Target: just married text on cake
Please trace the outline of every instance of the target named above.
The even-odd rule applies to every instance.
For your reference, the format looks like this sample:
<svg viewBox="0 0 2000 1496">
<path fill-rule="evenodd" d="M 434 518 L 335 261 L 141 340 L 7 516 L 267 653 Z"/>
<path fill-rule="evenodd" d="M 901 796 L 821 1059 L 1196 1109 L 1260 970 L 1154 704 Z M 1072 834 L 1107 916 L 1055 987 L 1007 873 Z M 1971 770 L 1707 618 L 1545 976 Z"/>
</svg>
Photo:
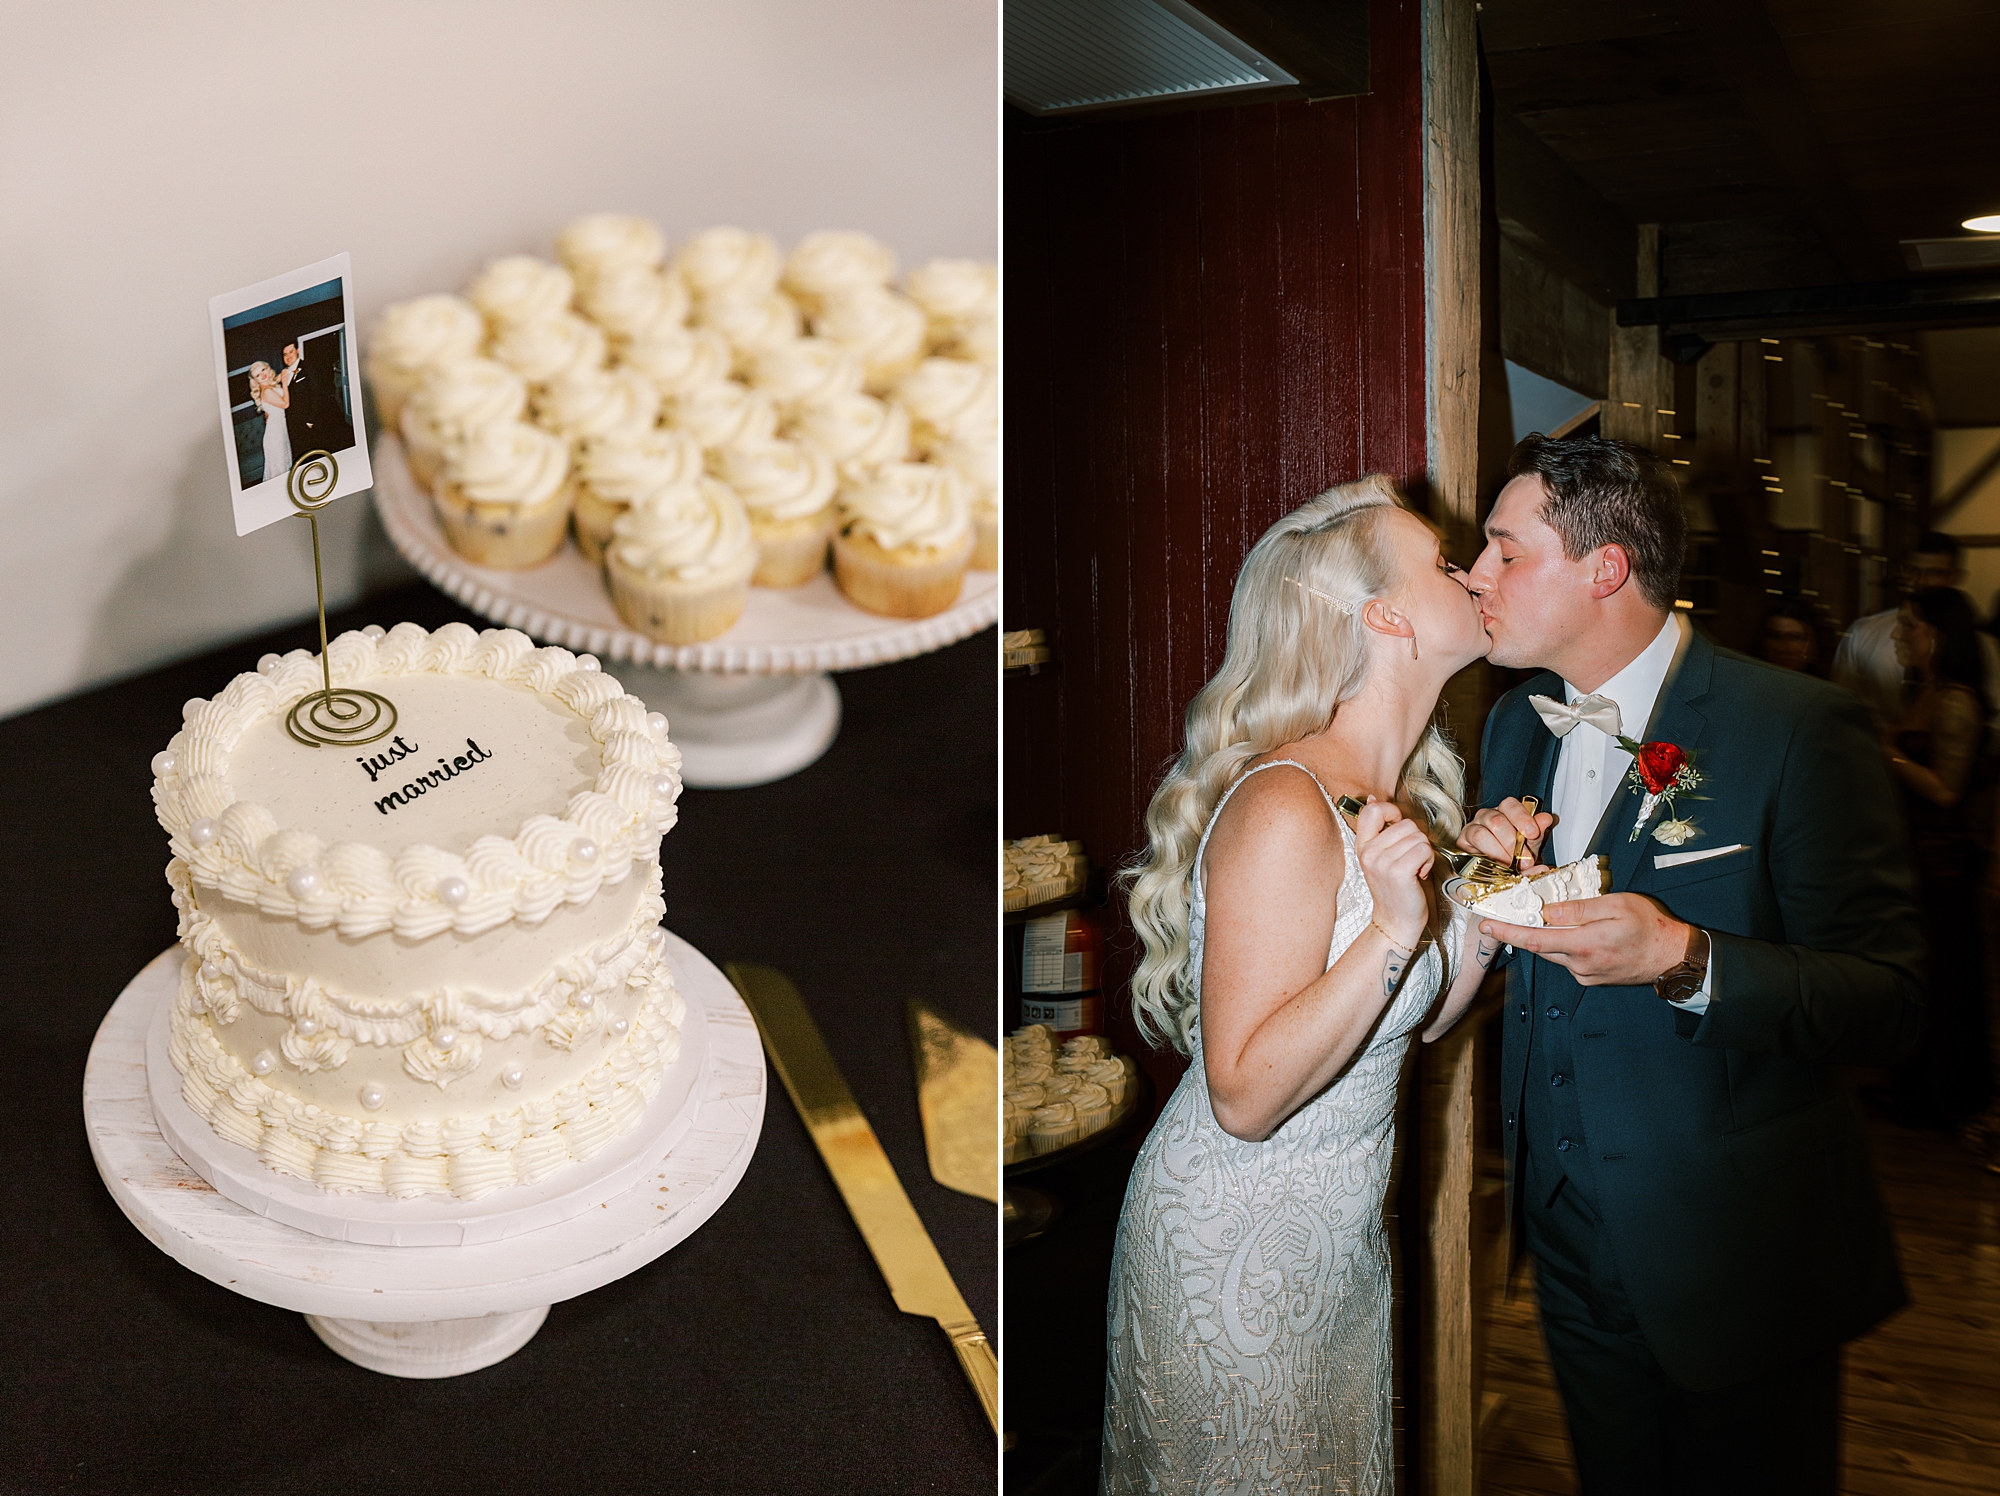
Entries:
<svg viewBox="0 0 2000 1496">
<path fill-rule="evenodd" d="M 449 763 L 442 757 L 438 758 L 440 768 L 417 775 L 413 781 L 375 801 L 377 811 L 386 815 L 392 806 L 406 805 L 432 788 L 490 758 L 494 755 L 467 737 L 468 754 L 454 757 Z M 372 783 L 377 780 L 379 772 L 416 753 L 421 745 L 407 745 L 399 734 L 393 739 L 390 751 L 374 756 L 357 756 L 356 761 L 368 772 Z"/>
</svg>

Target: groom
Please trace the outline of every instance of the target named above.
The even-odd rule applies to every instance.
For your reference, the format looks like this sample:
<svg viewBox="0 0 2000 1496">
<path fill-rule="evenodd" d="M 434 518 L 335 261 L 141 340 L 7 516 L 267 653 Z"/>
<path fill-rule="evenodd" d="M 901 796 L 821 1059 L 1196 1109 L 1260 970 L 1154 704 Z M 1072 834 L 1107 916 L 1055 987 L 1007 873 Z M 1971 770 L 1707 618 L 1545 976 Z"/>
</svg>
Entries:
<svg viewBox="0 0 2000 1496">
<path fill-rule="evenodd" d="M 1922 946 L 1899 806 L 1862 703 L 1825 683 L 1717 649 L 1673 609 L 1686 525 L 1670 467 L 1625 442 L 1530 436 L 1515 451 L 1471 577 L 1498 665 L 1542 670 L 1495 705 L 1481 750 L 1484 803 L 1459 845 L 1507 861 L 1520 834 L 1540 862 L 1557 866 L 1597 852 L 1609 859 L 1609 893 L 1545 909 L 1546 929 L 1488 922 L 1483 931 L 1510 945 L 1500 1100 L 1516 1211 L 1536 1264 L 1540 1313 L 1585 1493 L 1834 1492 L 1837 1478 L 1838 1348 L 1906 1302 L 1887 1219 L 1871 1174 L 1860 1119 L 1834 1066 L 1889 1066 L 1913 1050 L 1922 1020 Z M 1668 800 L 1630 782 L 1644 770 L 1670 789 L 1674 755 L 1659 747 L 1634 762 L 1619 737 L 1682 749 L 1700 782 Z"/>
</svg>

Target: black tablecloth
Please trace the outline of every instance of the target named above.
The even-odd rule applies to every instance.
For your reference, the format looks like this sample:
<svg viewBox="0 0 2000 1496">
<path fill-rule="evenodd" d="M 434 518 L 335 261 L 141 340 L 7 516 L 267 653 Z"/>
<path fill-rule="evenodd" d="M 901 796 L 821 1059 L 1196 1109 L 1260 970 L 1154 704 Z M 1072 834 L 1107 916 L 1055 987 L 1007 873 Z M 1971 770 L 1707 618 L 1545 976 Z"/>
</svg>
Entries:
<svg viewBox="0 0 2000 1496">
<path fill-rule="evenodd" d="M 130 1225 L 95 1174 L 80 1111 L 84 1062 L 100 1019 L 129 979 L 174 939 L 163 834 L 151 813 L 149 761 L 177 728 L 184 699 L 213 694 L 265 652 L 317 644 L 307 624 L 0 723 L 0 763 L 14 808 L 0 923 L 9 960 L 0 1042 L 0 1223 L 5 1249 L 5 1428 L 0 1433 L 0 1490 L 11 1492 L 260 1493 L 305 1492 L 992 1492 L 995 1441 L 936 1324 L 899 1313 L 775 1074 L 760 1143 L 740 1187 L 704 1227 L 650 1267 L 555 1308 L 525 1349 L 491 1369 L 435 1382 L 390 1378 L 351 1365 L 320 1344 L 300 1315 L 245 1299 L 177 1265 Z M 667 925 L 713 959 L 763 962 L 793 976 L 970 1306 L 997 1338 L 997 1209 L 937 1185 L 927 1171 L 904 1027 L 904 1000 L 918 996 L 990 1040 L 995 1028 L 996 647 L 991 631 L 928 657 L 841 676 L 844 727 L 822 761 L 779 784 L 747 790 L 688 790 L 663 848 Z M 333 620 L 334 627 L 479 620 L 422 587 L 388 594 Z"/>
</svg>

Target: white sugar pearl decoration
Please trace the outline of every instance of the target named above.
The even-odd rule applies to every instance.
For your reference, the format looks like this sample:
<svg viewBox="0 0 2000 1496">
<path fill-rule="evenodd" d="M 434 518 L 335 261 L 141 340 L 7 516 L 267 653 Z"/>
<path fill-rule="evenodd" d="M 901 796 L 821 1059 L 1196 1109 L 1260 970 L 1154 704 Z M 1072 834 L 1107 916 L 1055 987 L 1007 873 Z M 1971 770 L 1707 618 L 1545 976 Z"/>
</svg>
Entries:
<svg viewBox="0 0 2000 1496">
<path fill-rule="evenodd" d="M 653 794 L 657 797 L 664 798 L 672 796 L 675 792 L 675 781 L 671 776 L 663 774 L 655 777 L 652 783 Z"/>
<path fill-rule="evenodd" d="M 174 908 L 180 909 L 185 907 L 185 902 L 180 892 L 176 891 L 170 895 L 170 902 Z"/>
<path fill-rule="evenodd" d="M 665 736 L 668 731 L 668 718 L 662 713 L 656 711 L 648 714 L 646 720 L 650 731 L 656 735 Z"/>
<path fill-rule="evenodd" d="M 296 1031 L 300 1036 L 310 1038 L 319 1032 L 321 1026 L 318 1020 L 310 1016 L 301 1016 L 295 1022 L 294 1026 Z"/>
<path fill-rule="evenodd" d="M 213 982 L 219 980 L 222 974 L 221 968 L 215 963 L 211 961 L 204 961 L 199 969 L 200 976 L 204 981 Z"/>
<path fill-rule="evenodd" d="M 608 1030 L 613 1037 L 620 1038 L 624 1037 L 629 1030 L 630 1024 L 628 1019 L 622 1016 L 613 1020 L 608 1026 Z"/>
<path fill-rule="evenodd" d="M 456 907 L 462 904 L 469 895 L 470 889 L 465 879 L 455 876 L 449 876 L 439 881 L 437 888 L 437 895 L 440 901 L 449 907 Z"/>
<path fill-rule="evenodd" d="M 174 772 L 177 762 L 175 754 L 170 751 L 162 750 L 151 759 L 151 767 L 156 777 L 163 777 Z"/>
<path fill-rule="evenodd" d="M 293 898 L 301 900 L 309 898 L 320 890 L 322 883 L 320 875 L 315 869 L 309 866 L 301 866 L 293 870 L 286 879 L 286 888 Z"/>
<path fill-rule="evenodd" d="M 455 1047 L 458 1037 L 454 1029 L 449 1027 L 445 1027 L 437 1030 L 433 1036 L 432 1043 L 441 1051 L 449 1052 Z"/>
<path fill-rule="evenodd" d="M 502 1083 L 508 1090 L 517 1090 L 523 1085 L 525 1078 L 525 1072 L 522 1066 L 514 1066 L 503 1070 L 501 1077 Z"/>
<path fill-rule="evenodd" d="M 583 991 L 576 994 L 574 1001 L 575 1005 L 580 1009 L 587 1011 L 594 1006 L 595 998 L 594 994 L 588 991 Z"/>
<path fill-rule="evenodd" d="M 593 672 L 601 670 L 601 663 L 594 655 L 585 654 L 577 657 L 577 668 L 584 671 Z"/>
<path fill-rule="evenodd" d="M 579 862 L 590 863 L 595 861 L 599 853 L 599 848 L 593 840 L 585 837 L 574 841 L 570 850 L 573 858 Z"/>
<path fill-rule="evenodd" d="M 190 844 L 198 849 L 203 849 L 214 843 L 219 833 L 219 829 L 213 819 L 204 817 L 191 822 L 187 829 L 186 836 Z"/>
<path fill-rule="evenodd" d="M 384 636 L 385 630 L 379 624 L 371 624 L 364 627 L 361 631 L 367 638 L 378 640 Z"/>
<path fill-rule="evenodd" d="M 360 1090 L 359 1098 L 363 1107 L 368 1110 L 379 1110 L 386 1102 L 386 1092 L 380 1084 L 370 1083 Z"/>
<path fill-rule="evenodd" d="M 268 1050 L 260 1050 L 255 1054 L 250 1062 L 250 1068 L 253 1073 L 262 1076 L 270 1073 L 276 1068 L 277 1062 L 275 1056 Z"/>
<path fill-rule="evenodd" d="M 257 672 L 267 676 L 276 670 L 281 664 L 281 657 L 275 653 L 267 653 L 258 660 L 256 667 Z"/>
<path fill-rule="evenodd" d="M 184 702 L 182 710 L 184 721 L 191 720 L 198 710 L 207 704 L 204 698 L 191 697 Z"/>
</svg>

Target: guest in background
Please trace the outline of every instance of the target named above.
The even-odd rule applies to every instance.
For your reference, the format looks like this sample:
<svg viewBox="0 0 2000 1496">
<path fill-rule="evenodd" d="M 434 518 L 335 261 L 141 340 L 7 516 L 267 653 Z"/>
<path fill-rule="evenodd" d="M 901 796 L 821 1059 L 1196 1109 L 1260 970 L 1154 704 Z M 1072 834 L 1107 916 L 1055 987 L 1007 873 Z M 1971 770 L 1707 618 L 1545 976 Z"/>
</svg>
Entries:
<svg viewBox="0 0 2000 1496">
<path fill-rule="evenodd" d="M 1880 729 L 1892 729 L 1902 721 L 1904 669 L 1899 665 L 1893 637 L 1898 621 L 1898 610 L 1890 609 L 1856 620 L 1842 640 L 1833 661 L 1832 679 L 1867 702 Z M 1929 588 L 1961 589 L 1966 577 L 1962 544 L 1954 537 L 1934 530 L 1921 536 L 1900 569 L 1904 596 Z M 1982 660 L 1981 684 L 1989 709 L 2000 706 L 2000 641 L 1981 633 L 1977 647 Z M 1965 599 L 1968 611 L 1975 609 L 1969 597 Z"/>
<path fill-rule="evenodd" d="M 1886 736 L 1891 771 L 1904 792 L 1930 950 L 1930 1016 L 1922 1049 L 1897 1073 L 1897 1119 L 1912 1125 L 1958 1127 L 1981 1112 L 1992 1093 L 1979 888 L 1987 853 L 1981 841 L 1989 821 L 1986 724 L 1989 713 L 1980 630 L 1971 603 L 1955 586 L 1933 586 L 1918 590 L 1902 605 L 1893 634 L 1894 655 L 1916 684 L 1899 721 Z"/>
<path fill-rule="evenodd" d="M 1787 599 L 1774 604 L 1760 628 L 1757 652 L 1761 659 L 1778 667 L 1824 677 L 1824 671 L 1820 663 L 1819 636 L 1820 621 L 1814 608 L 1803 600 Z"/>
</svg>

